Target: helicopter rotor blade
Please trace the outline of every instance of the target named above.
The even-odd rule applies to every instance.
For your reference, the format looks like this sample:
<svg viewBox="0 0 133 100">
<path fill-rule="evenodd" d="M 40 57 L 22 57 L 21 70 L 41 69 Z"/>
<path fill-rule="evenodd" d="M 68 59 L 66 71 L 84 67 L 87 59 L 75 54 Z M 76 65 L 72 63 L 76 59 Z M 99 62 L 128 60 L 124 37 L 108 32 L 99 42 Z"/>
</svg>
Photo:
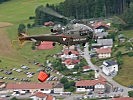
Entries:
<svg viewBox="0 0 133 100">
<path fill-rule="evenodd" d="M 56 17 L 61 18 L 68 20 L 71 20 L 69 18 L 62 15 L 50 8 L 46 7 L 43 9 L 42 10 L 43 12 Z"/>
</svg>

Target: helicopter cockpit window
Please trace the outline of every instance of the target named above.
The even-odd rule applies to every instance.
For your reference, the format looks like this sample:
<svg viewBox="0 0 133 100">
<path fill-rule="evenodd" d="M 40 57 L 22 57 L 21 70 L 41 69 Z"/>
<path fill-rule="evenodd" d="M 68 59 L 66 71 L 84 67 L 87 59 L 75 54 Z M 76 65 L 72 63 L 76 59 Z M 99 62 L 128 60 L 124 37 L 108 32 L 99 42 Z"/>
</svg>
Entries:
<svg viewBox="0 0 133 100">
<path fill-rule="evenodd" d="M 88 32 L 89 31 L 80 31 L 79 34 L 80 32 L 80 36 L 86 36 Z"/>
</svg>

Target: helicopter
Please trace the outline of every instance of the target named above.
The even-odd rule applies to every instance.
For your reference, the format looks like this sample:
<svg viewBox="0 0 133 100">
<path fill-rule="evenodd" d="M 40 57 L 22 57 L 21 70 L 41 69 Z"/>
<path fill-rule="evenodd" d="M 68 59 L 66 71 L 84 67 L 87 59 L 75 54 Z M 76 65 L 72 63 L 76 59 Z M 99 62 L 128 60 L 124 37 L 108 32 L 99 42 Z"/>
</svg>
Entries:
<svg viewBox="0 0 133 100">
<path fill-rule="evenodd" d="M 25 41 L 33 41 L 37 47 L 38 46 L 42 43 L 40 42 L 47 41 L 51 41 L 54 43 L 51 45 L 55 46 L 56 42 L 64 45 L 68 46 L 68 47 L 72 45 L 81 44 L 82 44 L 84 47 L 87 41 L 88 43 L 88 39 L 92 39 L 93 37 L 93 29 L 90 27 L 84 24 L 78 23 L 79 21 L 75 19 L 73 20 L 70 19 L 61 15 L 53 10 L 49 8 L 46 8 L 42 11 L 45 11 L 43 12 L 51 15 L 54 16 L 61 18 L 63 18 L 70 21 L 70 23 L 65 26 L 61 26 L 60 24 L 55 25 L 51 30 L 51 32 L 54 34 L 49 34 L 35 35 L 29 36 L 25 34 L 21 33 L 20 32 L 19 39 L 22 44 Z"/>
</svg>

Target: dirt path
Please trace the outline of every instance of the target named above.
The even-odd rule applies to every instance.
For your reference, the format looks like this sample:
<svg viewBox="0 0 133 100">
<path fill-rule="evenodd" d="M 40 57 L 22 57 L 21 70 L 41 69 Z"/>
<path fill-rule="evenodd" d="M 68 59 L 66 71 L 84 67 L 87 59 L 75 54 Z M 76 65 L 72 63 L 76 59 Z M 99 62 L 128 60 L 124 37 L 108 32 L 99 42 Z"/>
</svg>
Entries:
<svg viewBox="0 0 133 100">
<path fill-rule="evenodd" d="M 13 24 L 8 23 L 0 22 L 0 56 L 13 56 L 15 52 L 14 48 L 12 47 L 10 39 L 9 39 L 7 34 L 5 30 L 5 27 L 7 27 Z"/>
</svg>

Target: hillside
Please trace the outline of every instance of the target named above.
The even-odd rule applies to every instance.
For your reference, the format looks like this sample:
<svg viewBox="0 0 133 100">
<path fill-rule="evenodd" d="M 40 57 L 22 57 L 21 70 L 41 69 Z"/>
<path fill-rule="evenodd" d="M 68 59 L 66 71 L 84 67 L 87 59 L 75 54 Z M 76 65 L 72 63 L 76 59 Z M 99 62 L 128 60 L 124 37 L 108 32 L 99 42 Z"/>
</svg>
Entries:
<svg viewBox="0 0 133 100">
<path fill-rule="evenodd" d="M 34 12 L 36 7 L 40 5 L 44 5 L 48 3 L 51 4 L 59 4 L 57 3 L 61 2 L 65 0 L 27 0 L 29 1 L 25 0 L 11 0 L 11 1 L 0 4 L 0 22 L 2 21 L 7 22 L 16 23 L 18 24 L 23 22 L 27 20 L 28 20 L 29 16 L 34 16 Z"/>
<path fill-rule="evenodd" d="M 45 62 L 46 58 L 47 55 L 51 54 L 51 55 L 56 53 L 60 51 L 61 49 L 61 47 L 57 46 L 52 50 L 46 51 L 45 50 L 39 51 L 33 51 L 31 48 L 32 44 L 30 43 L 27 44 L 22 47 L 24 48 L 20 48 L 17 41 L 16 42 L 12 44 L 13 39 L 14 40 L 17 40 L 17 29 L 19 24 L 22 23 L 26 24 L 29 23 L 33 23 L 33 20 L 30 21 L 29 18 L 30 16 L 34 16 L 34 12 L 36 7 L 40 5 L 44 5 L 48 3 L 53 4 L 57 4 L 60 2 L 65 1 L 63 0 L 38 0 L 40 1 L 36 0 L 10 0 L 12 1 L 5 2 L 1 4 L 0 5 L 0 65 L 2 69 L 6 70 L 10 70 L 14 68 L 20 68 L 20 65 L 24 64 L 25 65 L 30 66 L 31 70 L 31 71 L 36 72 L 37 68 L 32 64 L 34 63 L 29 63 L 29 59 L 32 62 L 35 60 L 43 64 Z M 44 34 L 49 32 L 49 28 L 33 28 L 26 31 L 30 34 Z M 25 77 L 25 75 L 23 75 L 23 73 L 19 76 L 16 75 L 19 73 L 14 72 L 14 76 L 17 77 Z M 2 73 L 0 73 L 0 76 L 4 76 L 8 77 Z M 33 80 L 37 81 L 37 79 L 33 77 L 33 78 L 30 79 Z M 36 74 L 35 77 L 37 77 Z"/>
</svg>

